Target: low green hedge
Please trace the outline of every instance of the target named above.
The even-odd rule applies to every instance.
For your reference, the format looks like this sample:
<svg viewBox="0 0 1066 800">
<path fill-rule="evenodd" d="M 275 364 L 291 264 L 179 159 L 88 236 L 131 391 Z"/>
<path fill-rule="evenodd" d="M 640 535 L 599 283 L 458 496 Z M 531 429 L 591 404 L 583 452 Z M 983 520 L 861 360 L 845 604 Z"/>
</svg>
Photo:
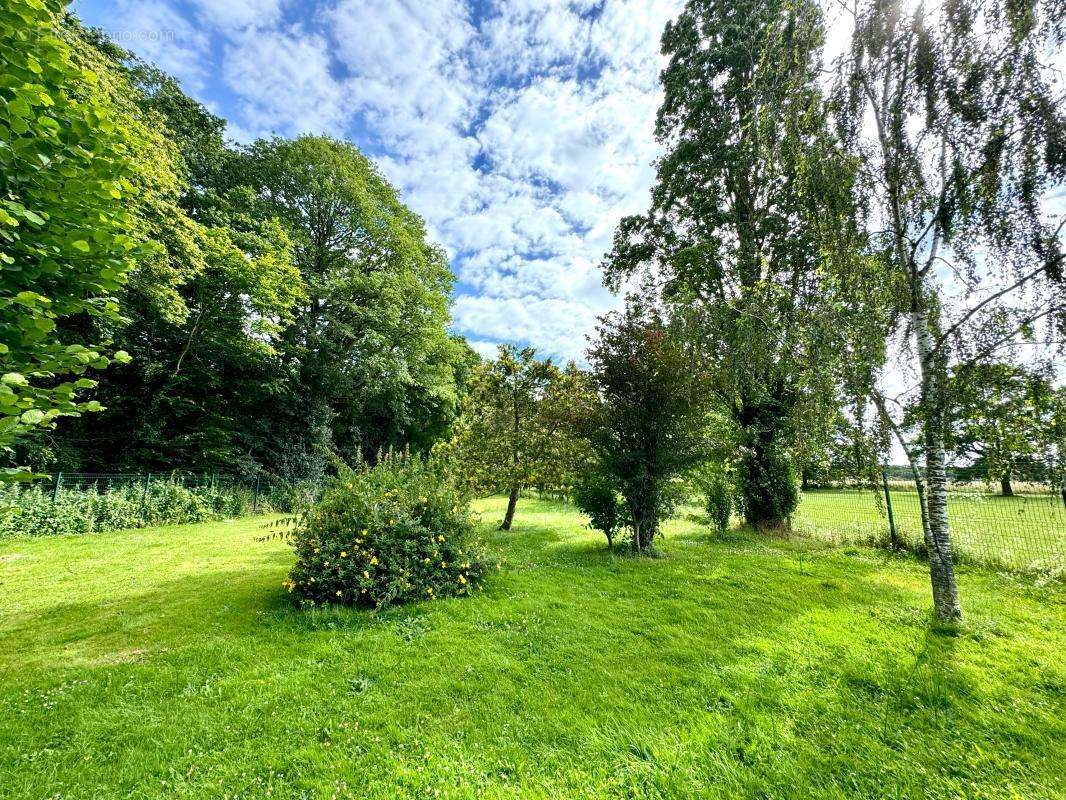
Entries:
<svg viewBox="0 0 1066 800">
<path fill-rule="evenodd" d="M 93 488 L 60 489 L 55 496 L 50 488 L 11 486 L 0 489 L 0 536 L 26 536 L 75 535 L 169 524 L 194 523 L 252 514 L 254 497 L 251 491 L 242 487 L 187 487 L 176 481 L 159 480 L 150 484 L 146 493 L 144 485 L 131 484 L 101 492 Z M 265 493 L 260 496 L 257 511 L 262 514 L 272 511 L 270 495 Z"/>
</svg>

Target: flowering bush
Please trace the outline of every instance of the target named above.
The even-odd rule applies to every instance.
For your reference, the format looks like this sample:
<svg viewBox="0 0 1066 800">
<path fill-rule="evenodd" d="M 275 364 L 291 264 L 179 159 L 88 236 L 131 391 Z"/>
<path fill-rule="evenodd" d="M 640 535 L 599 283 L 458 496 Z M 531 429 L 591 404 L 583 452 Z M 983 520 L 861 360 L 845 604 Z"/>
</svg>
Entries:
<svg viewBox="0 0 1066 800">
<path fill-rule="evenodd" d="M 372 468 L 346 469 L 327 490 L 318 503 L 300 517 L 289 535 L 298 557 L 286 587 L 308 604 L 339 603 L 379 607 L 412 600 L 469 594 L 481 586 L 487 566 L 483 551 L 472 535 L 474 528 L 466 497 L 436 464 L 403 456 L 388 456 Z"/>
</svg>

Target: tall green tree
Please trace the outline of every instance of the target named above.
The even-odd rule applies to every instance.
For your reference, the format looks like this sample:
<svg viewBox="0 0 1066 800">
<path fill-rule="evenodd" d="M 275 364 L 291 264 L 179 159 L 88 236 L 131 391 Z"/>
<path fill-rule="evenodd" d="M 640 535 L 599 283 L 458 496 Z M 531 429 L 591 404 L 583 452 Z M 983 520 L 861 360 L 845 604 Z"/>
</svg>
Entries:
<svg viewBox="0 0 1066 800">
<path fill-rule="evenodd" d="M 1062 35 L 1061 2 L 966 0 L 933 6 L 906 7 L 895 0 L 872 0 L 858 4 L 851 50 L 840 60 L 837 99 L 841 133 L 861 165 L 857 205 L 865 211 L 870 238 L 894 290 L 882 298 L 912 341 L 912 365 L 919 384 L 915 397 L 900 400 L 900 407 L 912 410 L 920 424 L 920 442 L 907 450 L 921 475 L 918 488 L 925 496 L 926 533 L 935 614 L 942 620 L 956 620 L 962 615 L 952 557 L 945 467 L 949 369 L 983 361 L 1021 341 L 1060 341 L 1065 314 L 1060 223 L 1048 220 L 1041 206 L 1046 195 L 1066 177 L 1066 122 L 1047 59 Z M 875 398 L 887 422 L 899 432 L 901 422 L 889 418 L 893 408 L 883 396 Z"/>
<path fill-rule="evenodd" d="M 326 137 L 304 136 L 294 140 L 272 139 L 254 143 L 229 162 L 226 180 L 244 190 L 247 214 L 262 219 L 279 219 L 293 246 L 294 260 L 307 290 L 281 340 L 282 365 L 290 377 L 275 419 L 275 450 L 303 452 L 313 462 L 324 447 L 348 459 L 359 453 L 370 458 L 379 448 L 409 444 L 426 449 L 447 430 L 457 411 L 459 374 L 466 369 L 464 347 L 448 333 L 450 292 L 454 279 L 443 251 L 427 239 L 424 222 L 405 206 L 374 165 L 353 145 Z"/>
<path fill-rule="evenodd" d="M 948 444 L 957 458 L 973 462 L 970 469 L 976 469 L 991 483 L 997 483 L 1003 496 L 1014 495 L 1012 481 L 1016 478 L 1042 479 L 1054 408 L 1055 397 L 1050 365 L 1032 368 L 1003 363 L 977 363 L 953 371 L 947 387 L 950 399 Z"/>
<path fill-rule="evenodd" d="M 839 327 L 833 324 L 824 277 L 830 261 L 849 251 L 849 170 L 829 135 L 817 80 L 823 27 L 817 5 L 803 0 L 691 0 L 663 35 L 663 50 L 670 60 L 662 75 L 665 97 L 657 118 L 657 137 L 667 150 L 659 163 L 649 213 L 623 220 L 616 233 L 614 248 L 604 266 L 610 286 L 643 269 L 662 278 L 662 295 L 676 313 L 688 317 L 701 342 L 702 363 L 693 366 L 711 371 L 711 388 L 722 410 L 737 428 L 741 452 L 738 468 L 740 499 L 748 523 L 760 527 L 784 526 L 799 500 L 793 450 L 803 407 L 830 391 L 833 362 L 841 352 Z"/>
<path fill-rule="evenodd" d="M 0 7 L 0 212 L 0 404 L 0 449 L 9 449 L 16 438 L 65 416 L 98 410 L 100 404 L 81 395 L 95 384 L 86 371 L 109 365 L 105 336 L 80 337 L 71 333 L 73 326 L 117 322 L 120 312 L 116 298 L 135 263 L 154 255 L 143 239 L 132 207 L 138 202 L 138 154 L 167 147 L 159 133 L 129 115 L 113 98 L 127 88 L 121 75 L 109 70 L 91 71 L 62 30 L 64 4 L 50 0 L 9 0 Z M 157 178 L 164 183 L 175 179 L 164 168 Z"/>
<path fill-rule="evenodd" d="M 134 264 L 118 297 L 123 313 L 121 320 L 101 319 L 71 325 L 70 335 L 89 341 L 101 335 L 112 339 L 132 355 L 133 363 L 111 370 L 94 393 L 105 410 L 95 420 L 67 422 L 43 441 L 42 457 L 50 455 L 58 468 L 95 471 L 172 469 L 213 470 L 254 469 L 262 454 L 260 421 L 279 390 L 279 363 L 276 345 L 304 288 L 293 263 L 292 243 L 277 219 L 258 219 L 218 194 L 209 183 L 221 168 L 220 153 L 225 153 L 221 121 L 182 93 L 174 82 L 68 16 L 62 28 L 74 59 L 87 70 L 119 77 L 111 93 L 112 103 L 158 139 L 158 145 L 134 153 L 130 180 L 136 190 L 130 206 L 130 229 L 153 247 Z"/>
</svg>

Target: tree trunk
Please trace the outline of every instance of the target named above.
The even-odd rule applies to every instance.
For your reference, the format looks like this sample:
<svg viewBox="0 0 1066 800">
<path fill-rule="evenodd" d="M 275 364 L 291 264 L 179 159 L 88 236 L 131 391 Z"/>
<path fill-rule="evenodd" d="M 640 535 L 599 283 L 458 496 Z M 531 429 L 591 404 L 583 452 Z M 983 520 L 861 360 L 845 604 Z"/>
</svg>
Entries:
<svg viewBox="0 0 1066 800">
<path fill-rule="evenodd" d="M 946 462 L 943 431 L 943 404 L 940 369 L 933 352 L 935 339 L 931 330 L 929 318 L 924 310 L 912 311 L 912 323 L 915 331 L 921 376 L 921 403 L 923 411 L 923 434 L 926 465 L 926 482 L 929 530 L 928 535 L 930 573 L 935 615 L 942 621 L 956 621 L 962 616 L 953 564 L 948 513 Z"/>
<path fill-rule="evenodd" d="M 1014 494 L 1011 482 L 1011 472 L 1007 471 L 1000 477 L 1001 491 L 1002 496 L 1007 497 L 1013 497 Z"/>
<path fill-rule="evenodd" d="M 508 504 L 504 519 L 500 527 L 503 530 L 509 531 L 511 529 L 518 499 L 519 497 L 520 487 L 516 485 L 511 488 L 508 501 Z"/>
<path fill-rule="evenodd" d="M 767 397 L 745 400 L 734 414 L 734 419 L 742 428 L 746 446 L 740 465 L 739 488 L 743 500 L 745 523 L 758 530 L 779 531 L 789 528 L 789 520 L 799 501 L 799 486 L 790 455 L 783 443 L 789 440 L 787 429 L 792 402 L 787 391 L 778 380 L 778 388 Z"/>
<path fill-rule="evenodd" d="M 758 530 L 769 531 L 779 531 L 788 529 L 790 515 L 797 505 L 798 496 L 794 478 L 784 457 L 778 450 L 772 435 L 764 431 L 757 434 L 758 438 L 742 460 L 742 489 L 746 524 Z"/>
</svg>

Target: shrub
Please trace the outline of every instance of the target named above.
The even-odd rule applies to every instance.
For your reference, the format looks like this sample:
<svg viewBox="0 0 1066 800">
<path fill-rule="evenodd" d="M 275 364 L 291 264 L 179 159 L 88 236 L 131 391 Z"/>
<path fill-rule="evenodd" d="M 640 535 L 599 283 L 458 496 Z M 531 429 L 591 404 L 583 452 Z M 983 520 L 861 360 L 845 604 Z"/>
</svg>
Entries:
<svg viewBox="0 0 1066 800">
<path fill-rule="evenodd" d="M 711 517 L 711 521 L 714 525 L 715 530 L 725 530 L 729 528 L 729 519 L 732 515 L 732 488 L 729 484 L 729 480 L 723 475 L 713 479 L 707 488 L 706 500 L 707 504 L 707 515 Z"/>
<path fill-rule="evenodd" d="M 238 486 L 189 487 L 176 480 L 159 479 L 151 482 L 146 490 L 143 483 L 132 483 L 103 490 L 98 486 L 63 488 L 54 494 L 52 488 L 11 486 L 0 490 L 0 536 L 79 535 L 148 526 L 202 522 L 250 514 L 254 505 L 251 491 Z M 258 507 L 260 513 L 271 512 L 270 498 L 261 495 Z"/>
<path fill-rule="evenodd" d="M 697 490 L 704 498 L 704 507 L 715 529 L 722 531 L 729 528 L 729 520 L 732 515 L 733 501 L 733 488 L 732 481 L 721 465 L 711 464 L 700 468 L 696 473 L 694 482 Z"/>
<path fill-rule="evenodd" d="M 286 586 L 310 605 L 331 603 L 380 607 L 413 600 L 468 594 L 482 585 L 486 569 L 484 552 L 473 536 L 474 527 L 467 498 L 435 463 L 403 456 L 388 456 L 372 468 L 347 469 L 326 489 L 320 500 L 297 520 L 294 530 L 289 534 L 298 558 Z"/>
<path fill-rule="evenodd" d="M 573 499 L 576 506 L 590 518 L 589 527 L 603 532 L 607 539 L 609 549 L 613 547 L 615 535 L 626 526 L 625 515 L 616 491 L 608 478 L 599 474 L 589 474 L 579 480 L 573 491 Z"/>
</svg>

